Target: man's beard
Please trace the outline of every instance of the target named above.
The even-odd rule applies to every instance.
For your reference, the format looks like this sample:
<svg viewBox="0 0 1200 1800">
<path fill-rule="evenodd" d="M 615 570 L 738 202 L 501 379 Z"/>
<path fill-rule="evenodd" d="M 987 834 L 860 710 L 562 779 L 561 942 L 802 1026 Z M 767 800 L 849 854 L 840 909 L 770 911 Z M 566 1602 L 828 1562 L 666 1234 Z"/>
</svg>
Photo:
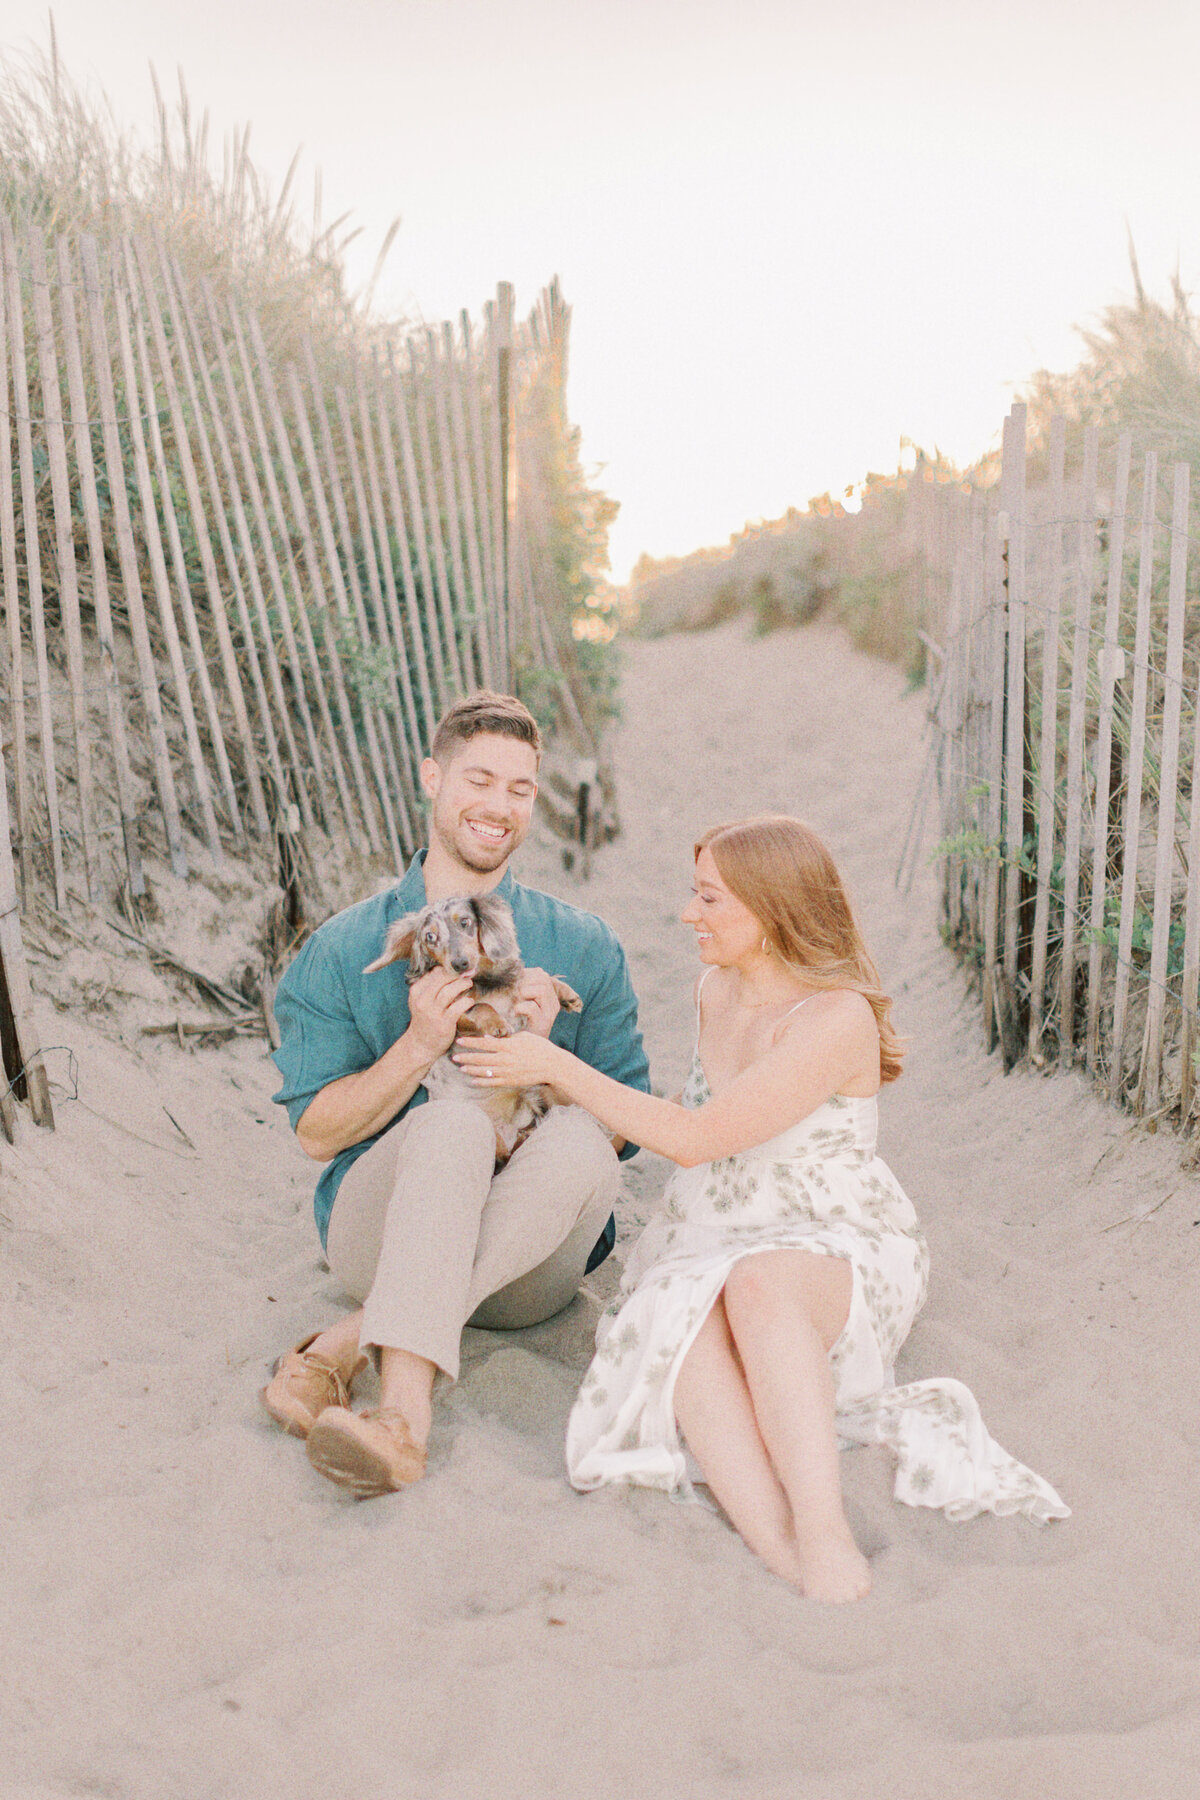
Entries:
<svg viewBox="0 0 1200 1800">
<path fill-rule="evenodd" d="M 474 874 L 493 874 L 519 845 L 519 833 L 511 830 L 505 844 L 496 846 L 490 857 L 485 846 L 474 844 L 466 835 L 468 828 L 464 825 L 461 835 L 444 829 L 435 818 L 433 828 L 445 853 Z"/>
</svg>

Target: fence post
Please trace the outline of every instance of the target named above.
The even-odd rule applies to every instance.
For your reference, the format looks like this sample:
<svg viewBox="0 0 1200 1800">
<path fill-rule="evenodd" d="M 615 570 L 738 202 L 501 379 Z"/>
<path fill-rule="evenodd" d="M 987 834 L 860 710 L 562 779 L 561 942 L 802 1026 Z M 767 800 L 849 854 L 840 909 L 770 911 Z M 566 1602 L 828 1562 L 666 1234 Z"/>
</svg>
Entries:
<svg viewBox="0 0 1200 1800">
<path fill-rule="evenodd" d="M 982 995 L 987 1046 L 991 1051 L 997 1042 L 999 1005 L 997 987 L 999 957 L 1000 895 L 1004 769 L 1005 680 L 1007 656 L 1007 614 L 1000 533 L 1007 527 L 998 510 L 991 509 L 986 520 L 984 578 L 988 609 L 984 620 L 990 623 L 985 667 L 989 678 L 986 835 L 989 851 L 984 884 L 983 909 L 984 958 L 982 976 Z"/>
<path fill-rule="evenodd" d="M 461 696 L 469 685 L 460 656 L 446 559 L 435 465 L 430 437 L 428 411 L 422 380 L 422 369 L 416 336 L 407 340 L 416 446 L 420 469 L 419 495 L 423 498 L 428 542 L 432 551 L 436 593 L 441 616 L 442 639 L 447 665 L 456 693 Z M 400 384 L 397 380 L 397 392 L 400 405 L 403 410 Z"/>
<path fill-rule="evenodd" d="M 1092 603 L 1095 574 L 1096 523 L 1096 493 L 1098 474 L 1099 434 L 1097 427 L 1087 427 L 1084 434 L 1084 452 L 1076 570 L 1076 587 L 1069 718 L 1063 886 L 1063 930 L 1059 990 L 1060 1058 L 1064 1067 L 1070 1067 L 1074 1055 L 1077 919 L 1085 779 L 1084 750 L 1087 673 L 1090 657 Z"/>
<path fill-rule="evenodd" d="M 1025 644 L 1026 631 L 1025 500 L 1026 407 L 1015 404 L 1005 426 L 1003 454 L 1005 494 L 1008 510 L 1007 594 L 1007 662 L 1005 696 L 1004 809 L 1004 854 L 1005 858 L 1003 976 L 998 1018 L 1006 1067 L 1016 1059 L 1017 977 L 1021 946 L 1022 859 L 1025 818 L 1026 717 Z"/>
<path fill-rule="evenodd" d="M 9 405 L 9 349 L 10 339 L 3 246 L 0 242 L 0 549 L 7 630 L 7 668 L 13 754 L 17 836 L 21 887 L 26 898 L 32 894 L 33 881 L 31 800 L 29 786 L 24 660 L 16 546 L 16 520 L 12 475 L 12 444 L 10 420 L 16 404 Z"/>
<path fill-rule="evenodd" d="M 1181 991 L 1182 1021 L 1181 1046 L 1181 1121 L 1186 1128 L 1194 1105 L 1198 1073 L 1194 1060 L 1200 1047 L 1200 1020 L 1196 1014 L 1200 993 L 1200 688 L 1198 684 L 1193 703 L 1193 716 L 1187 889 L 1185 911 L 1185 929 Z"/>
<path fill-rule="evenodd" d="M 54 321 L 43 235 L 33 226 L 27 236 L 46 452 L 49 465 L 62 631 L 65 645 L 76 763 L 77 797 L 86 891 L 90 900 L 99 897 L 100 879 L 94 775 L 92 763 L 77 571 L 73 531 L 70 481 Z"/>
<path fill-rule="evenodd" d="M 1164 696 L 1157 821 L 1155 875 L 1145 1052 L 1139 1077 L 1137 1110 L 1156 1110 L 1159 1105 L 1171 917 L 1171 885 L 1174 872 L 1180 731 L 1183 687 L 1190 469 L 1186 463 L 1174 464 L 1167 636 L 1163 676 Z"/>
<path fill-rule="evenodd" d="M 12 1138 L 13 1112 L 10 1094 L 27 1097 L 34 1122 L 53 1130 L 54 1121 L 48 1083 L 40 1051 L 22 943 L 11 839 L 4 755 L 0 751 L 0 1076 L 3 1080 L 4 1098 L 0 1106 L 0 1117 L 10 1142 Z"/>
<path fill-rule="evenodd" d="M 1040 1061 L 1045 1011 L 1045 988 L 1056 815 L 1059 643 L 1063 572 L 1063 520 L 1065 457 L 1065 419 L 1057 414 L 1050 423 L 1050 517 L 1047 591 L 1042 630 L 1041 728 L 1037 774 L 1038 830 L 1036 860 L 1036 895 L 1032 944 L 1029 1052 L 1031 1060 Z"/>
<path fill-rule="evenodd" d="M 497 451 L 496 486 L 499 553 L 505 637 L 503 651 L 503 672 L 506 685 L 510 679 L 514 650 L 513 631 L 513 612 L 516 587 L 514 572 L 512 469 L 513 455 L 513 420 L 512 387 L 514 291 L 510 283 L 498 283 L 494 314 L 495 326 L 494 335 Z"/>
<path fill-rule="evenodd" d="M 1118 440 L 1110 521 L 1108 553 L 1109 560 L 1103 644 L 1100 655 L 1100 694 L 1095 756 L 1096 777 L 1091 888 L 1086 1051 L 1087 1066 L 1095 1074 L 1099 1074 L 1100 1044 L 1101 982 L 1108 873 L 1108 845 L 1114 691 L 1122 654 L 1119 642 L 1120 604 L 1132 439 L 1126 431 Z"/>
<path fill-rule="evenodd" d="M 48 838 L 56 905 L 62 911 L 66 903 L 56 765 L 40 557 L 36 483 L 32 442 L 32 428 L 25 349 L 22 291 L 14 237 L 6 216 L 0 214 L 0 228 L 8 291 L 11 358 L 26 571 L 38 698 Z"/>
<path fill-rule="evenodd" d="M 332 829 L 334 813 L 307 695 L 305 676 L 289 594 L 294 598 L 299 630 L 333 772 L 333 780 L 351 839 L 357 837 L 357 824 L 314 639 L 293 556 L 288 521 L 277 482 L 266 429 L 238 316 L 231 299 L 226 306 L 271 511 L 269 517 L 210 282 L 204 277 L 201 286 L 238 444 L 239 452 L 291 672 L 296 706 L 300 712 L 325 827 Z M 271 517 L 279 534 L 288 580 L 286 586 L 272 531 Z"/>
<path fill-rule="evenodd" d="M 138 833 L 133 776 L 129 758 L 123 699 L 116 663 L 113 625 L 87 400 L 74 295 L 75 277 L 67 238 L 59 236 L 56 249 L 60 291 L 60 306 L 76 465 L 86 529 L 97 642 L 99 650 L 130 894 L 137 898 L 146 892 Z"/>
<path fill-rule="evenodd" d="M 198 369 L 228 491 L 238 545 L 249 583 L 268 677 L 283 738 L 302 821 L 307 827 L 315 822 L 288 705 L 233 454 L 217 397 L 195 314 L 178 262 L 168 261 L 161 242 L 157 240 L 166 289 L 177 297 L 192 348 L 193 366 Z M 282 806 L 288 799 L 287 780 L 269 709 L 244 592 L 214 470 L 210 466 L 209 478 L 215 497 L 219 532 L 237 597 L 239 617 L 251 665 L 267 743 L 268 760 Z M 218 363 L 225 368 L 224 345 L 217 340 Z M 207 463 L 212 462 L 206 434 L 202 433 Z"/>
<path fill-rule="evenodd" d="M 146 443 L 127 298 L 115 279 L 112 283 L 122 361 L 126 407 L 147 552 L 158 611 L 175 688 L 196 799 L 213 862 L 220 866 L 223 856 L 199 734 L 172 603 Z M 134 551 L 134 572 L 138 568 Z"/>
<path fill-rule="evenodd" d="M 170 757 L 157 672 L 151 643 L 125 475 L 124 453 L 117 419 L 111 348 L 105 318 L 104 301 L 95 242 L 88 234 L 80 234 L 79 249 L 106 468 L 111 473 L 108 483 L 123 591 L 138 672 L 138 685 L 146 720 L 165 835 L 172 871 L 182 878 L 189 872 L 179 803 Z"/>
<path fill-rule="evenodd" d="M 1124 1043 L 1130 984 L 1133 925 L 1137 899 L 1149 661 L 1149 637 L 1155 539 L 1157 484 L 1157 455 L 1148 451 L 1144 466 L 1138 591 L 1135 637 L 1133 703 L 1130 727 L 1125 794 L 1121 896 L 1108 1093 L 1114 1102 L 1120 1095 L 1123 1075 Z"/>
<path fill-rule="evenodd" d="M 236 838 L 242 838 L 244 829 L 222 724 L 193 599 L 168 462 L 161 429 L 157 390 L 150 361 L 146 323 L 148 318 L 163 370 L 172 421 L 176 421 L 176 409 L 171 400 L 171 382 L 168 378 L 169 358 L 152 288 L 144 286 L 140 295 L 133 250 L 129 239 L 122 242 L 126 283 L 130 297 L 141 376 L 145 419 L 174 574 L 176 592 L 206 718 L 209 738 L 227 813 Z M 220 860 L 219 839 L 213 857 Z M 215 815 L 210 835 L 216 839 Z M 176 422 L 177 448 L 181 432 Z"/>
</svg>

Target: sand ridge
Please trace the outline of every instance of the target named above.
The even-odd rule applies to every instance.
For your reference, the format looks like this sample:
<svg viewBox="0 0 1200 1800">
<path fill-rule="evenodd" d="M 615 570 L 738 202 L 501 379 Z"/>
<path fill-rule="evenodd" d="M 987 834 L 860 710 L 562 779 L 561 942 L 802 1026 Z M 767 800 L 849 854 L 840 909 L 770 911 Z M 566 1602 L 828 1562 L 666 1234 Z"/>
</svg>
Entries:
<svg viewBox="0 0 1200 1800">
<path fill-rule="evenodd" d="M 900 1378 L 952 1373 L 974 1387 L 993 1435 L 1061 1489 L 1075 1516 L 1050 1528 L 985 1517 L 964 1526 L 893 1504 L 885 1453 L 857 1450 L 842 1459 L 851 1518 L 875 1566 L 871 1599 L 833 1614 L 803 1602 L 765 1573 L 715 1517 L 644 1491 L 573 1495 L 562 1476 L 561 1435 L 615 1260 L 561 1317 L 523 1335 L 468 1332 L 463 1379 L 443 1397 L 427 1482 L 394 1500 L 356 1505 L 332 1491 L 256 1408 L 270 1358 L 337 1310 L 336 1285 L 318 1263 L 310 1203 L 313 1173 L 270 1100 L 275 1073 L 258 1040 L 188 1053 L 69 1005 L 69 973 L 39 968 L 45 1041 L 73 1046 L 81 1105 L 56 1096 L 60 1128 L 0 1149 L 5 1411 L 2 1737 L 6 1797 L 117 1796 L 121 1800 L 425 1800 L 682 1796 L 836 1800 L 1193 1795 L 1200 1779 L 1200 1682 L 1194 1542 L 1197 1189 L 1170 1137 L 1148 1137 L 1094 1099 L 1081 1077 L 1008 1076 L 982 1052 L 977 1010 L 936 932 L 931 873 L 904 899 L 892 878 L 921 762 L 923 698 L 823 625 L 755 640 L 737 622 L 712 632 L 629 645 L 618 756 L 624 834 L 582 883 L 546 836 L 526 847 L 518 873 L 604 915 L 627 944 L 657 1085 L 676 1089 L 691 1049 L 694 949 L 682 926 L 693 837 L 708 824 L 755 810 L 795 810 L 824 832 L 842 863 L 911 1048 L 907 1074 L 882 1103 L 881 1149 L 918 1205 L 934 1257 L 930 1299 L 901 1357 Z M 225 977 L 262 896 L 234 874 L 208 939 L 214 974 Z M 622 1246 L 655 1203 L 666 1170 L 646 1155 L 628 1169 Z M 138 1008 L 188 1011 L 144 978 Z"/>
</svg>

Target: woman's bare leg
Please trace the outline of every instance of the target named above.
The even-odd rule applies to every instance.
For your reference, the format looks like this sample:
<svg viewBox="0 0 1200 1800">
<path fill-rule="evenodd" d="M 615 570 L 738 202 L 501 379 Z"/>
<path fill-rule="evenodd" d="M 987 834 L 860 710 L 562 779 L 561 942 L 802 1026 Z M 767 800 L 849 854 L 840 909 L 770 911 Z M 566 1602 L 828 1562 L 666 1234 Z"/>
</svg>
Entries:
<svg viewBox="0 0 1200 1800">
<path fill-rule="evenodd" d="M 719 1297 L 680 1366 L 674 1394 L 674 1412 L 691 1451 L 720 1504 L 747 1545 L 774 1572 L 795 1585 L 800 1580 L 789 1502 L 774 1472 L 756 1420 L 754 1409 L 725 1315 L 723 1300 Z"/>
<path fill-rule="evenodd" d="M 853 1276 L 849 1262 L 796 1250 L 780 1250 L 744 1257 L 731 1271 L 724 1292 L 726 1319 L 743 1369 L 757 1424 L 770 1461 L 789 1503 L 801 1587 L 807 1596 L 831 1603 L 863 1598 L 870 1586 L 869 1566 L 854 1542 L 842 1505 L 833 1384 L 827 1355 L 848 1317 Z"/>
</svg>

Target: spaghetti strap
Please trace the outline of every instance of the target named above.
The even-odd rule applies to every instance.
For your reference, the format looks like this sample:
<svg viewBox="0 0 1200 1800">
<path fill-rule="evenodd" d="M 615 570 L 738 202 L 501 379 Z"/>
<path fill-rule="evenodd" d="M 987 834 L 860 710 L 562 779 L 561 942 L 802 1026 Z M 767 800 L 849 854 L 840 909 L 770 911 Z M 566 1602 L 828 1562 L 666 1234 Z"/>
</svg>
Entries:
<svg viewBox="0 0 1200 1800">
<path fill-rule="evenodd" d="M 806 997 L 791 1008 L 783 1017 L 784 1021 L 796 1011 L 805 1005 L 813 998 L 818 996 L 814 993 Z M 780 1023 L 784 1022 L 781 1019 Z"/>
<path fill-rule="evenodd" d="M 705 982 L 712 971 L 712 966 L 706 968 L 700 978 L 696 992 L 696 1042 L 698 1047 L 700 1032 L 700 997 Z"/>
</svg>

